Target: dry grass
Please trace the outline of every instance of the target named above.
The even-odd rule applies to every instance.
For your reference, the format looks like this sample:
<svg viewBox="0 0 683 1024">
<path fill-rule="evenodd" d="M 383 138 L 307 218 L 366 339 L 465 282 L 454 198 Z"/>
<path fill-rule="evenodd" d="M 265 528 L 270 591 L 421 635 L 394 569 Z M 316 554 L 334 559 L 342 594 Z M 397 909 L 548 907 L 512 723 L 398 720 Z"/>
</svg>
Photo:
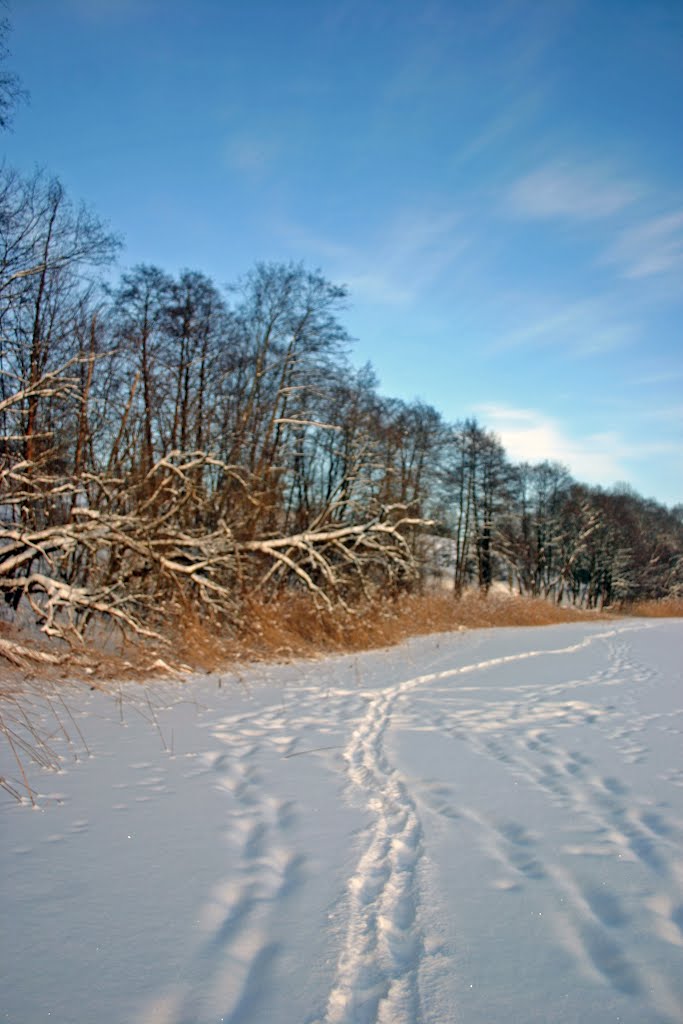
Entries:
<svg viewBox="0 0 683 1024">
<path fill-rule="evenodd" d="M 436 592 L 404 595 L 396 600 L 380 600 L 363 604 L 349 612 L 320 610 L 306 595 L 288 595 L 270 603 L 249 602 L 245 627 L 238 637 L 220 639 L 214 630 L 197 622 L 185 621 L 176 650 L 185 663 L 211 671 L 227 664 L 252 660 L 285 659 L 355 651 L 394 645 L 412 636 L 456 630 L 498 626 L 538 626 L 595 618 L 597 614 L 559 607 L 545 600 L 495 595 L 483 596 L 473 592 L 456 601 L 452 595 Z"/>
<path fill-rule="evenodd" d="M 243 628 L 237 633 L 216 623 L 204 621 L 187 611 L 168 624 L 169 647 L 147 644 L 121 648 L 118 654 L 100 636 L 90 650 L 79 651 L 58 666 L 26 664 L 23 668 L 0 663 L 0 696 L 23 689 L 26 682 L 43 680 L 51 683 L 66 679 L 86 681 L 95 686 L 106 685 L 107 679 L 142 679 L 186 671 L 212 672 L 243 662 L 311 657 L 390 646 L 416 635 L 495 626 L 538 626 L 595 618 L 597 614 L 561 607 L 545 600 L 511 596 L 503 591 L 484 596 L 474 591 L 457 600 L 451 594 L 433 590 L 422 594 L 405 594 L 396 599 L 365 602 L 348 611 L 319 608 L 308 595 L 285 595 L 271 602 L 247 601 Z M 5 626 L 5 635 L 14 633 L 13 639 L 22 643 L 21 634 Z"/>
<path fill-rule="evenodd" d="M 623 606 L 621 610 L 623 614 L 644 617 L 683 617 L 683 598 L 667 598 L 667 599 L 636 602 Z"/>
<path fill-rule="evenodd" d="M 562 608 L 544 600 L 513 597 L 500 591 L 485 597 L 475 591 L 456 601 L 451 593 L 432 592 L 364 603 L 348 613 L 317 608 L 308 595 L 287 595 L 271 603 L 247 602 L 244 629 L 237 635 L 184 613 L 169 628 L 169 649 L 145 645 L 115 653 L 103 633 L 89 650 L 83 650 L 58 665 L 32 660 L 36 654 L 49 652 L 47 644 L 35 645 L 35 637 L 26 638 L 18 628 L 0 624 L 1 638 L 27 652 L 27 639 L 33 649 L 25 664 L 0 662 L 0 731 L 10 748 L 14 770 L 11 778 L 0 776 L 0 787 L 17 800 L 36 801 L 24 765 L 32 761 L 45 768 L 58 768 L 59 757 L 50 744 L 54 734 L 61 734 L 71 746 L 76 737 L 82 750 L 88 748 L 62 694 L 64 682 L 81 681 L 92 687 L 108 689 L 108 680 L 130 678 L 140 681 L 185 670 L 211 672 L 251 661 L 280 660 L 387 647 L 415 635 L 494 626 L 537 626 L 595 618 L 597 614 Z M 45 707 L 49 708 L 48 726 L 43 724 Z M 658 614 L 677 614 L 669 610 Z"/>
<path fill-rule="evenodd" d="M 10 752 L 8 768 L 13 765 L 14 773 L 10 778 L 0 774 L 0 788 L 18 801 L 28 801 L 36 806 L 36 793 L 29 781 L 25 766 L 31 763 L 56 772 L 60 766 L 60 756 L 53 747 L 54 736 L 61 735 L 73 749 L 75 737 L 80 741 L 80 749 L 89 754 L 87 744 L 55 680 L 50 678 L 49 667 L 46 677 L 41 678 L 25 675 L 20 686 L 9 677 L 0 679 L 0 737 L 4 737 Z M 46 709 L 51 715 L 51 720 L 45 725 Z"/>
</svg>

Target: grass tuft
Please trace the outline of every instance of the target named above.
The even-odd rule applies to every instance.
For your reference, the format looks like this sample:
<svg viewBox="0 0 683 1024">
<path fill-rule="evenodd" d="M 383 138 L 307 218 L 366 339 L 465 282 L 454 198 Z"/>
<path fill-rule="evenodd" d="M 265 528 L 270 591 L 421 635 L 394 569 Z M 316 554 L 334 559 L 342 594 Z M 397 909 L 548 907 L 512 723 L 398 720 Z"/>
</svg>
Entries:
<svg viewBox="0 0 683 1024">
<path fill-rule="evenodd" d="M 641 601 L 625 604 L 621 609 L 622 614 L 644 617 L 683 617 L 683 598 L 665 598 L 667 599 Z"/>
</svg>

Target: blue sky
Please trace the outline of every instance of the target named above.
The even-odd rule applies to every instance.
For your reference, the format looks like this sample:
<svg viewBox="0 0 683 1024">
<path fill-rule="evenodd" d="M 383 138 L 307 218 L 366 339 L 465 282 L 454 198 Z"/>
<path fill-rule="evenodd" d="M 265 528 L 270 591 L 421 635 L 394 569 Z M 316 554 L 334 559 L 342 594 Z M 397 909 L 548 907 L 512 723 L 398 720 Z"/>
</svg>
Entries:
<svg viewBox="0 0 683 1024">
<path fill-rule="evenodd" d="M 683 5 L 677 0 L 479 0 L 192 0 L 13 0 L 10 65 L 30 92 L 30 103 L 16 111 L 14 130 L 1 139 L 7 162 L 26 172 L 39 165 L 60 176 L 73 198 L 85 200 L 125 238 L 124 266 L 147 261 L 174 272 L 184 267 L 205 271 L 219 284 L 233 281 L 259 260 L 300 260 L 351 290 L 346 325 L 356 339 L 352 359 L 373 362 L 385 394 L 428 401 L 451 420 L 473 415 L 498 433 L 514 460 L 562 460 L 579 480 L 610 486 L 620 480 L 669 505 L 683 501 L 683 93 Z"/>
</svg>

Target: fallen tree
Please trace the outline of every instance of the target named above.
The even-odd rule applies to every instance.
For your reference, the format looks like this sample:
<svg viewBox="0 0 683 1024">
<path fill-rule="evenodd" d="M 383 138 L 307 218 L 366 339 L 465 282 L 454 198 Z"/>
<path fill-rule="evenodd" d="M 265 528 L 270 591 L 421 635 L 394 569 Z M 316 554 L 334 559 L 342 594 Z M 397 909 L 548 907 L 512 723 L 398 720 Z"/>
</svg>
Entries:
<svg viewBox="0 0 683 1024">
<path fill-rule="evenodd" d="M 6 602 L 16 609 L 23 601 L 43 633 L 77 648 L 85 643 L 89 624 L 109 620 L 123 635 L 164 641 L 169 623 L 188 609 L 223 629 L 236 630 L 243 620 L 245 597 L 258 594 L 267 598 L 290 588 L 304 589 L 327 610 L 381 587 L 386 594 L 417 578 L 417 565 L 405 532 L 423 524 L 400 505 L 380 507 L 363 521 L 339 522 L 339 509 L 333 526 L 324 514 L 318 514 L 312 528 L 290 535 L 242 536 L 243 518 L 230 523 L 219 514 L 222 488 L 239 486 L 247 505 L 257 499 L 259 487 L 240 470 L 203 452 L 174 452 L 159 460 L 145 476 L 136 480 L 91 473 L 67 480 L 37 473 L 35 467 L 18 463 L 0 479 L 0 504 L 16 512 L 15 521 L 0 523 L 0 587 Z M 38 529 L 33 525 L 42 518 L 31 513 L 31 506 L 50 506 L 53 525 Z M 26 654 L 5 641 L 0 654 L 11 660 L 23 659 Z"/>
</svg>

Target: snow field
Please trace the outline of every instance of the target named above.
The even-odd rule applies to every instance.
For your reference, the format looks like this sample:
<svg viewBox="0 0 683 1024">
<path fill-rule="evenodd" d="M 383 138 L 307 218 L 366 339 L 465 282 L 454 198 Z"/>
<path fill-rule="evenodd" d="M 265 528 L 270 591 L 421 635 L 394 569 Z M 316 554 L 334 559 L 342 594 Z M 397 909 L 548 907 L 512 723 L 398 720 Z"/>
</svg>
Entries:
<svg viewBox="0 0 683 1024">
<path fill-rule="evenodd" d="M 680 652 L 683 626 L 674 620 L 631 621 L 485 631 L 421 638 L 393 650 L 249 671 L 238 681 L 197 680 L 180 688 L 168 685 L 144 694 L 127 687 L 118 702 L 97 693 L 75 694 L 69 705 L 94 755 L 89 758 L 55 729 L 52 742 L 63 758 L 59 776 L 33 769 L 32 782 L 41 792 L 38 811 L 3 801 L 1 909 L 13 928 L 3 933 L 3 1020 L 156 1024 L 299 1022 L 307 1024 L 494 1024 L 501 1022 L 680 1024 L 683 1016 L 683 693 Z M 1 772 L 11 776 L 12 764 L 3 749 Z"/>
</svg>

